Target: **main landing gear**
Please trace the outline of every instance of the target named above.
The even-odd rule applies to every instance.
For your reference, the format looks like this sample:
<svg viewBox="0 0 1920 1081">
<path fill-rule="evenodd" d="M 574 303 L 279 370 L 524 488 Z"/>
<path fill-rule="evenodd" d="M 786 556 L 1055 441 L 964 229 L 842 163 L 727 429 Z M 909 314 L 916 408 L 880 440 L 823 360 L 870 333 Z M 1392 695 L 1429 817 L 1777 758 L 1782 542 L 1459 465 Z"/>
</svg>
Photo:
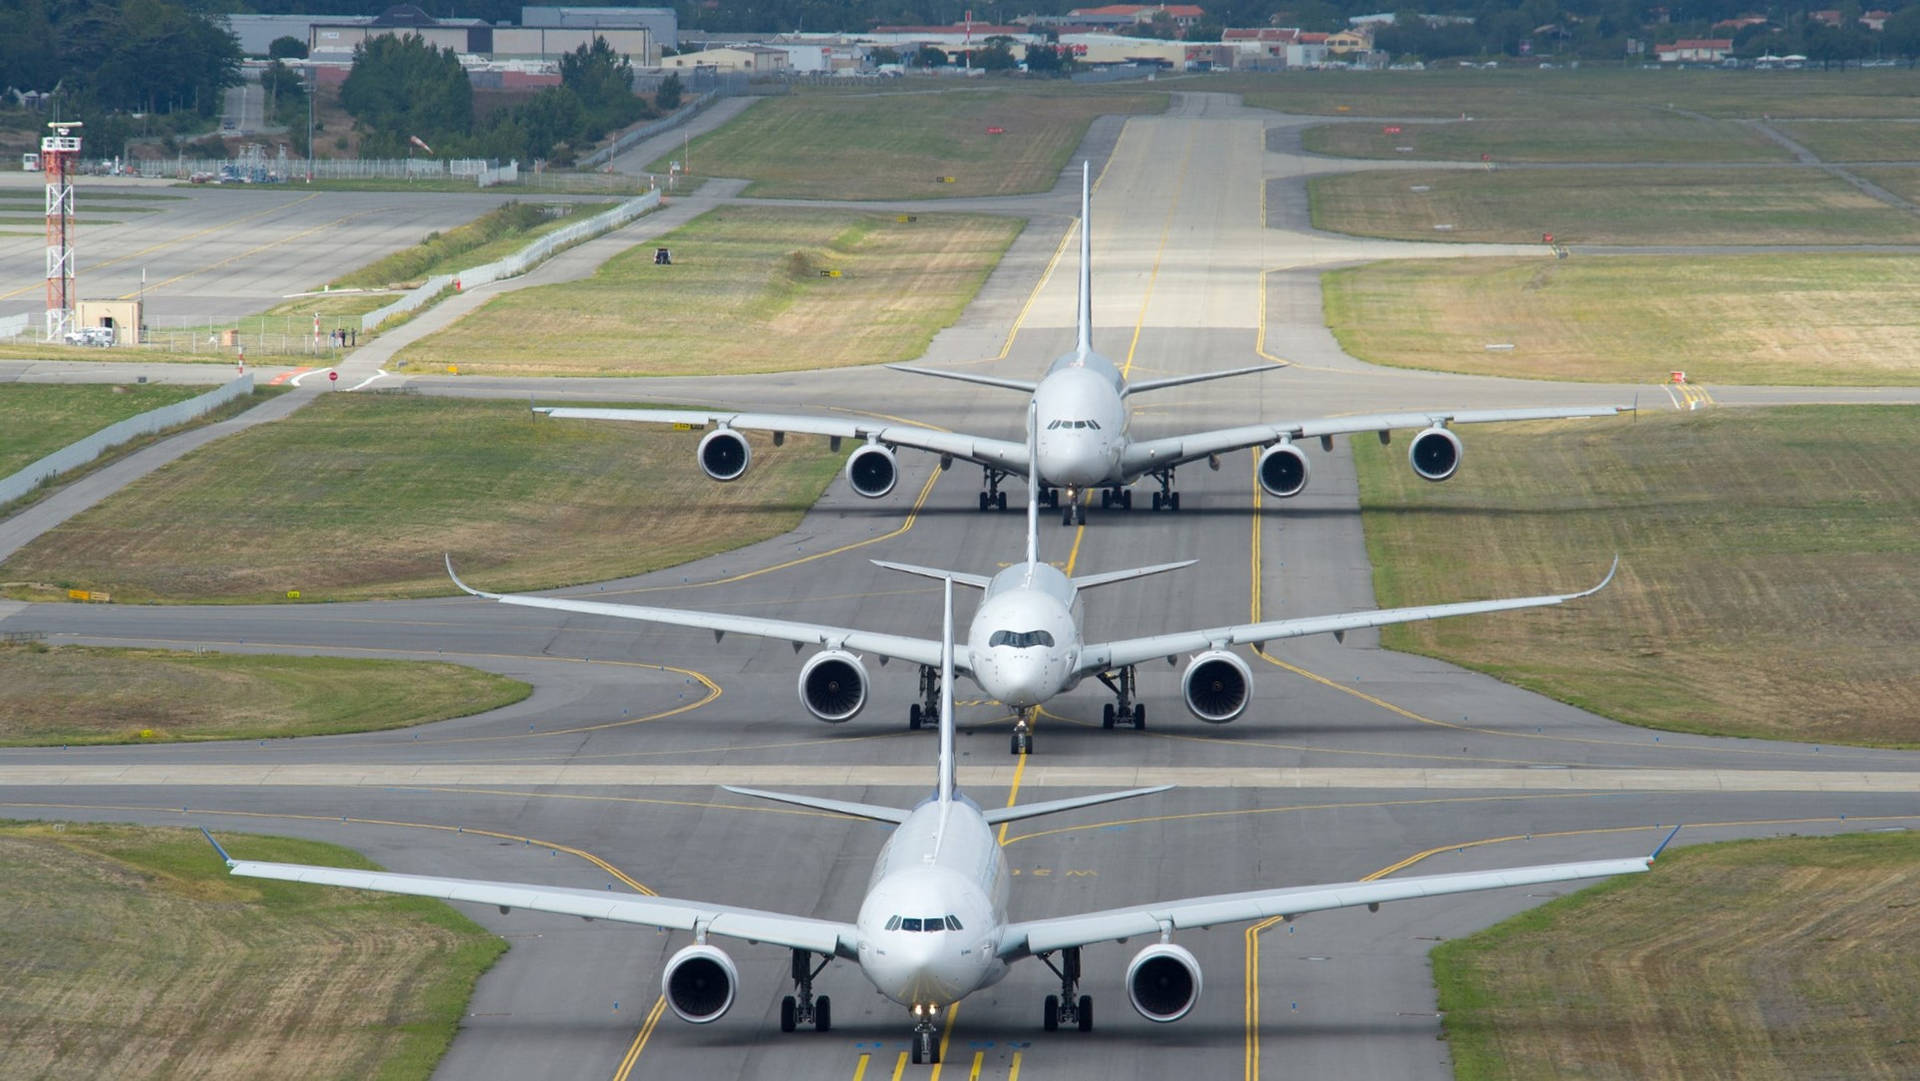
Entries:
<svg viewBox="0 0 1920 1081">
<path fill-rule="evenodd" d="M 1131 489 L 1116 486 L 1101 490 L 1101 505 L 1103 509 L 1117 508 L 1126 510 L 1130 510 L 1132 506 Z"/>
<path fill-rule="evenodd" d="M 1103 708 L 1102 727 L 1111 730 L 1118 724 L 1127 724 L 1138 730 L 1144 730 L 1146 726 L 1146 711 L 1144 705 L 1135 702 L 1135 666 L 1127 665 L 1112 673 L 1101 672 L 1096 677 L 1116 695 L 1117 702 L 1105 704 Z"/>
<path fill-rule="evenodd" d="M 832 954 L 824 955 L 818 968 L 813 967 L 810 950 L 792 949 L 791 974 L 797 990 L 797 995 L 784 996 L 781 1005 L 781 1032 L 794 1032 L 799 1025 L 811 1024 L 815 1031 L 825 1033 L 831 1029 L 831 1001 L 829 996 L 821 995 L 816 999 L 812 992 L 812 980 L 831 962 Z"/>
<path fill-rule="evenodd" d="M 1010 753 L 1018 756 L 1031 755 L 1033 746 L 1033 740 L 1030 722 L 1031 708 L 1016 710 L 1016 720 L 1010 743 Z"/>
<path fill-rule="evenodd" d="M 938 1064 L 940 1060 L 938 1034 L 935 1022 L 936 1007 L 929 1004 L 910 1006 L 910 1012 L 916 1021 L 912 1040 L 911 1059 L 912 1064 Z"/>
<path fill-rule="evenodd" d="M 1159 483 L 1161 490 L 1152 495 L 1152 510 L 1157 512 L 1164 508 L 1177 513 L 1180 508 L 1180 493 L 1171 489 L 1173 469 L 1165 469 L 1152 474 Z"/>
<path fill-rule="evenodd" d="M 1050 1032 L 1057 1031 L 1062 1024 L 1077 1025 L 1080 1032 L 1091 1032 L 1093 1025 L 1092 1002 L 1090 996 L 1080 995 L 1076 998 L 1077 987 L 1081 972 L 1080 947 L 1069 947 L 1061 950 L 1061 965 L 1056 968 L 1051 959 L 1051 953 L 1041 953 L 1036 956 L 1061 978 L 1061 991 L 1059 995 L 1046 995 L 1043 1005 L 1043 1030 Z"/>
<path fill-rule="evenodd" d="M 996 470 L 989 467 L 983 467 L 984 482 L 987 489 L 979 494 L 979 511 L 998 510 L 1004 512 L 1007 508 L 1007 494 L 999 489 L 1000 482 L 1008 475 L 1005 471 Z"/>
<path fill-rule="evenodd" d="M 941 681 L 939 669 L 924 664 L 920 668 L 920 681 L 919 690 L 923 701 L 909 706 L 909 730 L 918 730 L 924 727 L 937 727 L 939 720 Z"/>
</svg>

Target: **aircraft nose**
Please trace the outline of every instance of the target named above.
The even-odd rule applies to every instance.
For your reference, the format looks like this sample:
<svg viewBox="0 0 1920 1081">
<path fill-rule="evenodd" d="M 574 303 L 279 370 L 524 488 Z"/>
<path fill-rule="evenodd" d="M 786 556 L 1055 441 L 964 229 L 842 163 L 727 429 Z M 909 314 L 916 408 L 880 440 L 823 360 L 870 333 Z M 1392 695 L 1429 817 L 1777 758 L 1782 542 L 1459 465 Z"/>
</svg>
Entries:
<svg viewBox="0 0 1920 1081">
<path fill-rule="evenodd" d="M 1003 650 L 1003 654 L 991 668 L 988 690 L 994 699 L 1010 706 L 1021 707 L 1036 705 L 1048 697 L 1051 689 L 1047 684 L 1045 668 L 1041 659 L 1026 655 L 1023 651 Z"/>
<path fill-rule="evenodd" d="M 1099 449 L 1087 433 L 1075 432 L 1070 434 L 1055 432 L 1052 438 L 1043 438 L 1039 443 L 1038 456 L 1042 474 L 1052 485 L 1080 487 L 1097 484 L 1104 480 L 1106 471 L 1100 458 Z"/>
</svg>

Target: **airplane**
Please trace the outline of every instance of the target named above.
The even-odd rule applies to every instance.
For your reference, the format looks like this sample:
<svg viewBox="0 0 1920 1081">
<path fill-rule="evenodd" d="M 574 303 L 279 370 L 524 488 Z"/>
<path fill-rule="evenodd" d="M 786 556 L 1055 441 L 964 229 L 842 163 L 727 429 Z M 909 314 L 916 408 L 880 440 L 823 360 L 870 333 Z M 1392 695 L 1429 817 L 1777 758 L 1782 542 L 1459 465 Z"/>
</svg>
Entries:
<svg viewBox="0 0 1920 1081">
<path fill-rule="evenodd" d="M 1146 707 L 1136 702 L 1135 666 L 1155 658 L 1194 654 L 1182 678 L 1182 694 L 1192 715 L 1207 723 L 1224 724 L 1242 715 L 1251 698 L 1252 669 L 1228 648 L 1326 632 L 1342 639 L 1346 631 L 1404 622 L 1559 604 L 1594 594 L 1611 581 L 1619 560 L 1598 585 L 1576 593 L 1385 609 L 1223 626 L 1104 642 L 1086 641 L 1080 591 L 1188 567 L 1192 560 L 1072 577 L 1038 558 L 1038 488 L 1029 487 L 1026 557 L 990 577 L 876 559 L 875 566 L 981 589 L 984 595 L 971 620 L 965 652 L 957 665 L 990 697 L 1016 710 L 1009 751 L 1017 756 L 1032 753 L 1031 710 L 1092 676 L 1117 696 L 1103 708 L 1102 727 L 1146 728 Z M 506 604 L 707 629 L 717 638 L 733 632 L 788 641 L 797 653 L 805 644 L 822 646 L 799 670 L 798 691 L 802 704 L 817 720 L 844 723 L 864 709 L 870 684 L 860 653 L 919 664 L 922 702 L 909 706 L 909 729 L 932 723 L 943 686 L 935 673 L 942 645 L 932 640 L 819 624 L 729 614 L 490 592 L 472 588 L 455 573 L 449 555 L 446 568 L 455 585 L 467 593 Z M 1038 425 L 1038 407 L 1029 405 L 1029 433 Z M 1025 448 L 1036 455 L 1037 440 Z"/>
<path fill-rule="evenodd" d="M 939 1062 L 937 1020 L 948 1006 L 1003 979 L 1014 962 L 1036 956 L 1060 978 L 1060 993 L 1045 996 L 1041 1021 L 1046 1032 L 1067 1025 L 1092 1031 L 1092 996 L 1080 993 L 1083 948 L 1100 943 L 1150 937 L 1127 965 L 1124 981 L 1130 1005 L 1147 1020 L 1169 1024 L 1191 1013 L 1202 991 L 1203 973 L 1194 953 L 1173 941 L 1175 932 L 1305 913 L 1433 896 L 1645 872 L 1678 831 L 1677 825 L 1648 856 L 1240 892 L 1031 920 L 1009 918 L 1010 869 L 993 829 L 1003 823 L 1159 793 L 1172 786 L 1156 786 L 984 810 L 957 787 L 953 704 L 953 578 L 944 587 L 938 763 L 935 790 L 912 810 L 722 785 L 728 792 L 895 825 L 880 853 L 853 923 L 714 903 L 586 889 L 235 859 L 203 828 L 231 875 L 361 889 L 523 909 L 692 932 L 694 941 L 671 955 L 661 975 L 666 1004 L 686 1023 L 711 1024 L 729 1011 L 739 988 L 739 972 L 730 955 L 709 940 L 724 937 L 788 948 L 795 993 L 781 1000 L 780 1028 L 789 1033 L 806 1024 L 824 1033 L 832 1028 L 831 996 L 813 994 L 813 982 L 834 958 L 854 962 L 879 993 L 905 1007 L 913 1024 L 912 1062 Z"/>
<path fill-rule="evenodd" d="M 894 370 L 1024 392 L 1040 416 L 1037 471 L 1028 464 L 1028 448 L 1020 443 L 899 423 L 861 419 L 716 410 L 642 409 L 540 406 L 532 411 L 556 418 L 642 422 L 712 429 L 697 443 L 696 461 L 709 478 L 726 483 L 745 475 L 752 461 L 744 431 L 770 431 L 779 445 L 787 433 L 826 436 L 835 452 L 846 438 L 863 442 L 848 458 L 843 472 L 854 493 L 871 499 L 887 496 L 899 481 L 895 449 L 905 447 L 938 453 L 943 471 L 959 460 L 983 467 L 979 510 L 1008 509 L 1001 482 L 1010 475 L 1039 478 L 1049 507 L 1059 508 L 1066 490 L 1063 525 L 1085 524 L 1080 493 L 1099 489 L 1103 508 L 1132 509 L 1132 484 L 1149 477 L 1158 482 L 1151 509 L 1178 512 L 1182 503 L 1172 484 L 1177 467 L 1204 460 L 1217 470 L 1221 453 L 1264 446 L 1254 471 L 1262 488 L 1277 499 L 1294 497 L 1307 489 L 1311 466 L 1299 443 L 1315 439 L 1330 453 L 1335 435 L 1376 432 L 1384 444 L 1395 429 L 1418 428 L 1409 446 L 1409 463 L 1418 476 L 1437 483 L 1455 475 L 1464 449 L 1451 427 L 1456 424 L 1613 416 L 1634 406 L 1415 411 L 1267 423 L 1142 440 L 1130 436 L 1132 396 L 1197 382 L 1279 370 L 1273 364 L 1131 382 L 1113 362 L 1093 350 L 1091 319 L 1090 170 L 1084 162 L 1076 348 L 1054 360 L 1038 382 L 888 364 Z"/>
</svg>

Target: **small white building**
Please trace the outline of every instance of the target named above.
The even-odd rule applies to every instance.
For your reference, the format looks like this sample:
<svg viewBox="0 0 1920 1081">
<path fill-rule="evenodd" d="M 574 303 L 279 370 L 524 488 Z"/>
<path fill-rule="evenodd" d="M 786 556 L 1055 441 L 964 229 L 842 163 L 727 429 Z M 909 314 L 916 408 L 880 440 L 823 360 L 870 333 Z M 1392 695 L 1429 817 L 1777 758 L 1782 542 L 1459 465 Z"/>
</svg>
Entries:
<svg viewBox="0 0 1920 1081">
<path fill-rule="evenodd" d="M 752 75 L 774 75 L 787 72 L 789 63 L 788 54 L 782 49 L 753 45 L 743 45 L 708 49 L 697 52 L 665 57 L 660 60 L 660 67 L 667 70 L 680 70 L 706 68 L 722 72 L 734 72 Z"/>
</svg>

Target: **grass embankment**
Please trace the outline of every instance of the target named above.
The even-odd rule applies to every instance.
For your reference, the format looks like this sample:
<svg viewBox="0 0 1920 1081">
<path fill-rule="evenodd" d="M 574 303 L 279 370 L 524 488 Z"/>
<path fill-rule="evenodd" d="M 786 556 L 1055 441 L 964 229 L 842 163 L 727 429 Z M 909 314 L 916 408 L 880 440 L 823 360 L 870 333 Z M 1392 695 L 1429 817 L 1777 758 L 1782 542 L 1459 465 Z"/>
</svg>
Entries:
<svg viewBox="0 0 1920 1081">
<path fill-rule="evenodd" d="M 1308 188 L 1314 226 L 1334 232 L 1396 239 L 1536 243 L 1548 232 L 1560 243 L 1631 245 L 1907 244 L 1920 242 L 1920 218 L 1859 191 L 1845 181 L 1818 169 L 1785 166 L 1746 169 L 1666 168 L 1524 169 L 1370 172 L 1312 179 Z"/>
<path fill-rule="evenodd" d="M 1326 321 L 1346 351 L 1371 363 L 1476 374 L 1611 382 L 1659 382 L 1673 369 L 1685 370 L 1694 382 L 1811 385 L 1920 384 L 1920 316 L 1909 300 L 1920 288 L 1920 258 L 1910 255 L 1838 253 L 1750 256 L 1404 260 L 1330 272 L 1322 277 Z M 1512 350 L 1488 351 L 1487 344 L 1511 344 Z"/>
<path fill-rule="evenodd" d="M 1912 573 L 1920 554 L 1920 471 L 1908 467 L 1912 447 L 1920 443 L 1920 411 L 1905 407 L 1841 406 L 1646 414 L 1639 418 L 1480 429 L 1464 433 L 1468 458 L 1458 477 L 1438 486 L 1418 479 L 1406 465 L 1404 449 L 1354 439 L 1368 549 L 1379 604 L 1389 607 L 1445 598 L 1538 593 L 1577 587 L 1596 578 L 1615 552 L 1622 558 L 1618 579 L 1594 598 L 1515 621 L 1466 618 L 1387 628 L 1385 645 L 1458 663 L 1618 720 L 1661 729 L 1827 743 L 1920 746 L 1920 577 Z"/>
<path fill-rule="evenodd" d="M 1728 1078 L 1756 1081 L 1796 1078 L 1891 1078 L 1920 1076 L 1920 938 L 1920 836 L 1902 833 L 1745 841 L 1669 851 L 1648 875 L 1625 876 L 1541 906 L 1476 935 L 1436 946 L 1432 958 L 1446 1036 L 1458 1081 L 1668 1081 Z"/>
<path fill-rule="evenodd" d="M 206 393 L 211 387 L 150 384 L 106 385 L 10 384 L 0 387 L 0 477 L 7 476 L 38 459 L 121 420 Z"/>
<path fill-rule="evenodd" d="M 262 739 L 384 730 L 479 713 L 523 700 L 533 689 L 525 682 L 446 663 L 101 648 L 0 643 L 0 745 L 181 742 L 217 739 Z"/>
<path fill-rule="evenodd" d="M 440 902 L 229 876 L 198 831 L 75 824 L 12 824 L 0 830 L 0 957 L 8 974 L 0 986 L 0 1073 L 8 1078 L 200 1078 L 217 1081 L 296 1076 L 425 1081 L 451 1042 L 477 979 L 506 949 L 505 943 Z M 235 857 L 372 869 L 374 865 L 347 848 L 286 838 L 222 835 Z"/>
<path fill-rule="evenodd" d="M 399 358 L 415 369 L 457 364 L 463 373 L 555 375 L 658 375 L 779 371 L 910 360 L 923 352 L 933 335 L 956 320 L 1023 226 L 1019 220 L 995 217 L 921 214 L 909 223 L 890 215 L 816 209 L 728 207 L 709 212 L 656 242 L 673 252 L 674 266 L 653 266 L 654 243 L 630 249 L 599 267 L 590 280 L 521 290 L 496 298 L 458 323 L 404 350 Z"/>
<path fill-rule="evenodd" d="M 1747 125 L 1635 108 L 1616 112 L 1553 118 L 1477 118 L 1441 123 L 1376 123 L 1332 124 L 1302 132 L 1303 148 L 1310 152 L 1348 158 L 1481 161 L 1483 155 L 1497 164 L 1512 162 L 1707 162 L 1792 161 L 1790 152 Z M 1402 128 L 1398 133 L 1387 133 L 1388 125 Z"/>
<path fill-rule="evenodd" d="M 483 264 L 512 253 L 544 234 L 609 208 L 610 204 L 562 204 L 569 212 L 556 216 L 541 204 L 509 202 L 460 227 L 428 233 L 420 243 L 396 252 L 329 283 L 334 288 L 387 288 L 398 284 L 415 285 L 429 277 Z"/>
<path fill-rule="evenodd" d="M 697 436 L 631 425 L 552 421 L 511 403 L 365 393 L 328 395 L 286 419 L 210 445 L 135 483 L 33 542 L 0 566 L 0 579 L 110 592 L 116 601 L 280 602 L 291 589 L 310 601 L 449 594 L 441 553 L 451 551 L 464 575 L 497 589 L 526 590 L 632 575 L 738 547 L 789 530 L 818 497 L 841 464 L 821 440 L 797 440 L 782 449 L 756 439 L 753 468 L 742 480 L 721 486 L 707 479 L 692 462 Z"/>
<path fill-rule="evenodd" d="M 1166 108 L 1167 94 L 1139 88 L 1076 88 L 1068 84 L 1033 83 L 1014 87 L 945 87 L 941 92 L 805 90 L 761 101 L 722 127 L 693 141 L 687 159 L 698 175 L 749 178 L 748 196 L 826 199 L 887 199 L 1006 195 L 1050 190 L 1093 119 L 1102 115 L 1158 113 Z M 675 150 L 647 167 L 661 174 L 682 154 Z"/>
</svg>

